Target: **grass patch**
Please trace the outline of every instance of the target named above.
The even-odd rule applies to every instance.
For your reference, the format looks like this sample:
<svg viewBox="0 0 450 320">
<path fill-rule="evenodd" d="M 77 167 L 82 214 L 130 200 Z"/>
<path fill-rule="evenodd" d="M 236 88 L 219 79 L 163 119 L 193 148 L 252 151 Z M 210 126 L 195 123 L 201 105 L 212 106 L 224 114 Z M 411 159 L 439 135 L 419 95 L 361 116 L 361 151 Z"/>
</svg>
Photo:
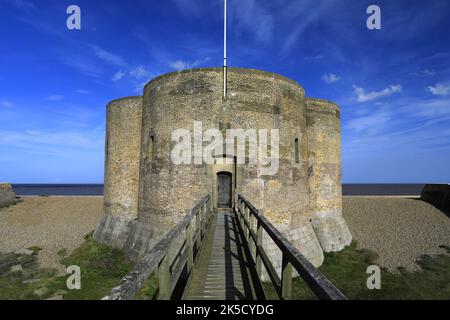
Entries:
<svg viewBox="0 0 450 320">
<path fill-rule="evenodd" d="M 132 270 L 132 263 L 126 260 L 121 251 L 113 249 L 107 246 L 94 241 L 91 235 L 86 238 L 86 242 L 82 246 L 78 248 L 67 257 L 62 260 L 63 264 L 67 267 L 72 265 L 81 267 L 81 290 L 68 290 L 66 285 L 67 277 L 58 277 L 51 286 L 52 291 L 64 290 L 68 292 L 63 297 L 69 300 L 99 300 L 108 294 L 112 288 L 118 285 L 123 277 Z"/>
<path fill-rule="evenodd" d="M 157 276 L 156 276 L 154 272 L 145 282 L 143 287 L 138 291 L 135 297 L 136 300 L 157 300 L 159 292 L 159 285 Z"/>
<path fill-rule="evenodd" d="M 119 284 L 123 276 L 132 270 L 132 263 L 126 260 L 121 252 L 110 248 L 93 240 L 91 234 L 85 238 L 86 242 L 72 253 L 68 256 L 62 259 L 63 265 L 67 267 L 72 265 L 79 266 L 81 270 L 81 290 L 67 290 L 66 281 L 70 275 L 57 275 L 55 271 L 41 268 L 38 264 L 37 259 L 37 254 L 20 257 L 23 261 L 24 269 L 22 272 L 13 273 L 5 271 L 0 273 L 0 300 L 32 300 L 47 299 L 56 295 L 63 295 L 64 299 L 73 300 L 99 300 L 108 294 L 112 288 Z M 4 261 L 14 259 L 13 254 L 7 255 L 0 255 L 0 260 L 3 256 Z M 61 257 L 68 253 L 60 252 Z M 40 250 L 32 250 L 36 252 Z"/>
<path fill-rule="evenodd" d="M 450 300 L 450 255 L 423 256 L 417 261 L 422 270 L 415 272 L 409 272 L 399 267 L 398 273 L 391 273 L 385 269 L 381 269 L 381 290 L 369 290 L 366 285 L 367 279 L 370 275 L 365 273 L 369 265 L 376 265 L 377 255 L 371 251 L 357 248 L 357 244 L 355 241 L 351 246 L 340 252 L 326 254 L 325 263 L 318 269 L 351 300 L 429 300 L 433 299 L 444 300 Z M 293 282 L 293 298 L 300 300 L 316 299 L 303 280 L 296 278 Z M 264 284 L 267 293 L 270 298 L 276 298 L 276 292 L 270 284 Z M 450 248 L 443 247 L 450 253 Z"/>
</svg>

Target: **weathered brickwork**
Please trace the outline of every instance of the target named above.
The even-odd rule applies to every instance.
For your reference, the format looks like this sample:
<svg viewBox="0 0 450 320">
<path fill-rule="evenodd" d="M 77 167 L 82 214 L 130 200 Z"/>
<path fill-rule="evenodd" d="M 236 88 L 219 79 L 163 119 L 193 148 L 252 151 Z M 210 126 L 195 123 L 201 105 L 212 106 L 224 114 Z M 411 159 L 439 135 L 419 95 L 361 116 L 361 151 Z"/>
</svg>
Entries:
<svg viewBox="0 0 450 320">
<path fill-rule="evenodd" d="M 116 215 L 121 215 L 134 218 L 137 218 L 138 214 L 137 208 L 138 204 L 139 178 L 139 158 L 141 146 L 142 114 L 142 97 L 130 97 L 111 102 L 107 108 L 107 123 L 105 165 L 105 191 L 104 210 L 105 214 Z"/>
<path fill-rule="evenodd" d="M 236 191 L 242 194 L 265 214 L 305 255 L 316 267 L 323 262 L 323 251 L 335 251 L 350 243 L 351 237 L 341 213 L 341 169 L 339 111 L 338 106 L 325 101 L 306 98 L 304 89 L 294 81 L 278 75 L 257 70 L 230 68 L 228 72 L 228 98 L 223 100 L 223 70 L 218 68 L 188 70 L 164 75 L 149 82 L 145 88 L 143 97 L 128 98 L 112 102 L 108 108 L 108 128 L 105 182 L 105 216 L 96 231 L 97 238 L 107 243 L 111 241 L 126 251 L 131 247 L 135 258 L 150 247 L 155 240 L 172 227 L 207 193 L 213 192 L 213 203 L 217 202 L 217 172 L 228 172 L 232 174 L 232 184 Z M 279 155 L 279 172 L 272 176 L 262 176 L 258 165 L 235 164 L 234 154 L 227 154 L 228 162 L 224 164 L 208 165 L 174 165 L 170 157 L 175 144 L 170 137 L 175 129 L 193 130 L 193 121 L 202 121 L 204 131 L 215 127 L 225 133 L 226 129 L 278 129 L 280 134 Z M 279 254 L 269 243 L 265 243 L 272 258 L 279 261 Z M 113 238 L 108 240 L 106 233 L 114 234 Z M 113 231 L 115 225 L 122 231 Z M 129 223 L 124 223 L 122 218 L 128 219 Z"/>
<path fill-rule="evenodd" d="M 341 153 L 340 130 L 340 112 L 337 105 L 329 101 L 308 98 L 306 101 L 307 109 L 307 120 L 309 160 L 309 170 L 310 198 L 311 220 L 313 227 L 322 247 L 325 252 L 334 252 L 339 251 L 351 243 L 352 237 L 348 228 L 342 215 L 342 176 Z"/>
</svg>

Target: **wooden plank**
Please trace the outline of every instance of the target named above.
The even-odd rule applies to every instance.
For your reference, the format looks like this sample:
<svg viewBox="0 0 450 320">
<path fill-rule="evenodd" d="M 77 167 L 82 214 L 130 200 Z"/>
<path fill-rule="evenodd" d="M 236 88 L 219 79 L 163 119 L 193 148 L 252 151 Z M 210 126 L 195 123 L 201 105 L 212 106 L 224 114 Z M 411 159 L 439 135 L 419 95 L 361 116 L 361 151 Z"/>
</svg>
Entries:
<svg viewBox="0 0 450 320">
<path fill-rule="evenodd" d="M 205 248 L 207 248 L 200 259 L 202 263 L 195 267 L 187 288 L 186 289 L 185 299 L 207 299 L 211 298 L 220 299 L 251 299 L 255 296 L 252 292 L 253 285 L 248 275 L 247 262 L 242 250 L 241 236 L 238 234 L 237 223 L 239 223 L 231 211 L 222 211 L 216 215 L 212 226 L 215 230 L 211 230 L 211 237 L 208 236 Z"/>
</svg>

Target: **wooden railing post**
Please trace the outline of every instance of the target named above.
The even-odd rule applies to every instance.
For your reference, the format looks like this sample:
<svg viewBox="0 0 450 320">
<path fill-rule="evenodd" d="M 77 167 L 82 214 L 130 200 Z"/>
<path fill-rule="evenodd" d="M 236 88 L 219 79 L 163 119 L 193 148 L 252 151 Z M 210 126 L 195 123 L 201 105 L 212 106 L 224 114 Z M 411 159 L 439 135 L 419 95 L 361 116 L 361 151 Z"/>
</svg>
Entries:
<svg viewBox="0 0 450 320">
<path fill-rule="evenodd" d="M 201 228 L 201 232 L 200 235 L 202 240 L 203 238 L 205 233 L 206 219 L 206 202 L 201 209 L 200 216 L 201 214 L 201 224 L 200 222 Z"/>
<path fill-rule="evenodd" d="M 159 300 L 169 300 L 170 298 L 170 276 L 169 263 L 170 265 L 169 259 L 170 261 L 168 252 L 164 257 L 162 261 L 160 263 L 158 271 L 159 277 Z"/>
<path fill-rule="evenodd" d="M 282 299 L 285 300 L 291 300 L 292 298 L 292 269 L 293 271 L 292 265 L 287 259 L 283 253 L 282 268 L 282 272 L 281 291 Z"/>
<path fill-rule="evenodd" d="M 187 260 L 187 269 L 188 273 L 190 273 L 193 267 L 194 262 L 194 258 L 193 249 L 194 248 L 193 241 L 193 234 L 192 221 L 188 226 L 186 230 L 186 240 Z"/>
<path fill-rule="evenodd" d="M 257 238 L 256 249 L 256 270 L 259 277 L 260 279 L 262 274 L 262 272 L 261 274 L 262 268 L 262 259 L 261 255 L 259 251 L 259 248 L 262 247 L 263 239 L 263 227 L 259 220 L 257 223 L 257 230 L 256 234 Z"/>
<path fill-rule="evenodd" d="M 252 239 L 254 238 L 250 236 L 249 238 L 249 242 L 250 254 L 251 254 L 253 259 L 256 259 L 257 252 L 256 248 L 256 244 L 255 240 L 257 239 Z M 250 228 L 249 234 L 252 233 L 254 233 L 254 223 L 256 218 L 255 217 L 251 211 L 250 210 L 249 227 L 250 225 L 249 230 Z"/>
<path fill-rule="evenodd" d="M 249 241 L 250 227 L 250 210 L 246 205 L 244 208 L 244 232 L 245 238 L 248 244 Z M 249 225 L 246 224 L 248 223 Z"/>
<path fill-rule="evenodd" d="M 195 232 L 199 235 L 197 238 L 196 244 L 197 250 L 200 246 L 202 230 L 201 232 L 201 212 L 202 208 L 199 208 L 197 212 L 196 213 L 196 219 L 195 217 L 196 224 L 196 228 Z"/>
</svg>

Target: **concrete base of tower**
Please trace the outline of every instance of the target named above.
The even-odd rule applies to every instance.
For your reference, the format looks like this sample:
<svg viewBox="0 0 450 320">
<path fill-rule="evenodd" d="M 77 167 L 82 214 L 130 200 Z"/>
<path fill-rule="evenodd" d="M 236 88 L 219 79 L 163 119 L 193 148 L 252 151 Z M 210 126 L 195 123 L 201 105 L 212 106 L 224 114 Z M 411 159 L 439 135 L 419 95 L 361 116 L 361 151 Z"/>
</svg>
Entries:
<svg viewBox="0 0 450 320">
<path fill-rule="evenodd" d="M 288 225 L 277 225 L 276 227 L 315 267 L 320 267 L 324 261 L 324 254 L 321 245 L 310 222 L 308 221 L 301 225 L 293 227 Z M 263 246 L 265 249 L 267 254 L 279 276 L 281 276 L 282 262 L 282 254 L 279 248 L 271 239 L 268 235 L 265 235 L 263 242 Z M 270 279 L 263 267 L 262 278 L 263 281 L 270 281 Z M 297 272 L 294 271 L 294 276 L 298 276 Z"/>
<path fill-rule="evenodd" d="M 159 229 L 152 228 L 150 225 L 141 223 L 137 220 L 122 216 L 112 215 L 107 214 L 103 216 L 94 233 L 94 239 L 109 246 L 123 251 L 127 258 L 135 262 L 144 257 L 156 244 L 164 235 L 166 231 Z"/>
<path fill-rule="evenodd" d="M 324 252 L 336 252 L 340 251 L 351 244 L 352 240 L 352 235 L 340 210 L 334 210 L 330 211 L 323 211 L 315 213 L 312 222 L 312 226 Z"/>
</svg>

